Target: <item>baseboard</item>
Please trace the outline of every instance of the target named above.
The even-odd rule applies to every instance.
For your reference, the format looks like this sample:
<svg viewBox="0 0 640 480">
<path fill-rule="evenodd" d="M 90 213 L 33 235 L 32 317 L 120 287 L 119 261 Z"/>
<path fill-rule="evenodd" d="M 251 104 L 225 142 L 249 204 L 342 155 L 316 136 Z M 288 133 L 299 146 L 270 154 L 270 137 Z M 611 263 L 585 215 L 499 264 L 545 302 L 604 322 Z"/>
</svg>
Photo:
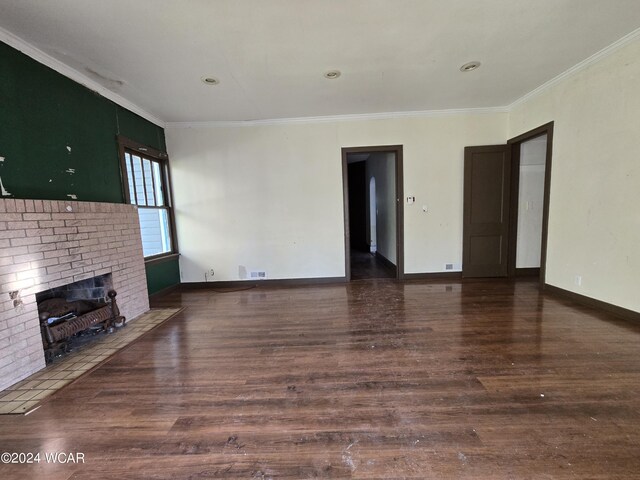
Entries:
<svg viewBox="0 0 640 480">
<path fill-rule="evenodd" d="M 532 267 L 530 268 L 516 268 L 515 271 L 515 276 L 518 277 L 539 277 L 540 275 L 540 268 L 538 267 Z"/>
<path fill-rule="evenodd" d="M 162 296 L 171 292 L 179 288 L 182 284 L 178 283 L 162 289 L 152 294 L 149 294 L 149 298 L 150 300 L 160 296 Z"/>
<path fill-rule="evenodd" d="M 390 269 L 395 273 L 397 273 L 397 266 L 388 259 L 378 251 L 376 251 L 375 254 L 376 258 L 380 260 L 384 265 L 386 267 Z"/>
<path fill-rule="evenodd" d="M 258 286 L 262 285 L 272 287 L 289 287 L 315 285 L 336 284 L 342 284 L 346 283 L 346 277 L 321 277 L 318 278 L 275 279 L 255 280 L 220 281 L 200 282 L 194 282 L 182 283 L 181 287 L 189 289 L 224 288 Z"/>
<path fill-rule="evenodd" d="M 404 280 L 436 280 L 443 279 L 454 280 L 458 280 L 462 279 L 462 273 L 458 271 L 453 272 L 439 272 L 411 273 L 404 273 Z"/>
<path fill-rule="evenodd" d="M 572 301 L 576 303 L 596 309 L 616 316 L 627 320 L 640 321 L 640 313 L 586 296 L 545 283 L 544 287 L 544 291 Z"/>
</svg>

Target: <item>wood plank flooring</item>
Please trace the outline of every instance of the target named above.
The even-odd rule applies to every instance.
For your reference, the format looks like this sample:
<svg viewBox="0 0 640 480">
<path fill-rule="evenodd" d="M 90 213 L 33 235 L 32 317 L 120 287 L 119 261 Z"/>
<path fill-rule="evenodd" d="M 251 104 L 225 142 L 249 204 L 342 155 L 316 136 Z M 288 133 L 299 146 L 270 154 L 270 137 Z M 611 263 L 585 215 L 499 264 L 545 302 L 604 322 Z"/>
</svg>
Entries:
<svg viewBox="0 0 640 480">
<path fill-rule="evenodd" d="M 392 268 L 388 266 L 379 258 L 375 255 L 368 252 L 363 252 L 355 249 L 351 249 L 350 254 L 351 280 L 356 280 L 382 278 L 396 278 L 395 272 Z"/>
<path fill-rule="evenodd" d="M 79 381 L 61 391 L 30 416 L 0 416 L 0 452 L 82 452 L 86 463 L 13 465 L 0 464 L 0 479 L 244 479 L 358 478 L 371 479 L 640 479 L 640 327 L 539 292 L 532 281 L 399 282 L 375 279 L 350 284 L 291 288 L 266 288 L 222 293 L 209 290 L 180 290 L 153 301 L 156 307 L 182 307 L 186 309 Z"/>
</svg>

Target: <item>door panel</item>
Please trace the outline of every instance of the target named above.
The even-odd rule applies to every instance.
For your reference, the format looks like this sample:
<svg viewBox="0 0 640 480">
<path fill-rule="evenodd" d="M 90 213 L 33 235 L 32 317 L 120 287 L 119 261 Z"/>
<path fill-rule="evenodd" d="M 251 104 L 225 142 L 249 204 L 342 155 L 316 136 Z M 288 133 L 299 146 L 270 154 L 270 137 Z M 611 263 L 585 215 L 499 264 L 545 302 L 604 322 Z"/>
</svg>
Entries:
<svg viewBox="0 0 640 480">
<path fill-rule="evenodd" d="M 510 147 L 506 145 L 465 147 L 464 184 L 463 264 L 463 277 L 507 277 L 510 188 Z"/>
</svg>

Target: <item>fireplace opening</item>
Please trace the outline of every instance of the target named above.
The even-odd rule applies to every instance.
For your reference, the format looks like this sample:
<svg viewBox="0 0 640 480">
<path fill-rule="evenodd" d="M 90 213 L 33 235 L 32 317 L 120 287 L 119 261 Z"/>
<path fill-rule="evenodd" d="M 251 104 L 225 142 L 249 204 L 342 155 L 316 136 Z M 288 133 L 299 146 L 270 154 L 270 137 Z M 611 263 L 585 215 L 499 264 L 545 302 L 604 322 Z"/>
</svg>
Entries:
<svg viewBox="0 0 640 480">
<path fill-rule="evenodd" d="M 116 300 L 117 293 L 113 288 L 111 274 L 94 277 L 58 287 L 39 293 L 36 297 L 46 363 L 50 364 L 54 359 L 79 348 L 88 343 L 98 334 L 111 333 L 117 328 L 124 326 L 126 319 L 120 315 Z"/>
</svg>

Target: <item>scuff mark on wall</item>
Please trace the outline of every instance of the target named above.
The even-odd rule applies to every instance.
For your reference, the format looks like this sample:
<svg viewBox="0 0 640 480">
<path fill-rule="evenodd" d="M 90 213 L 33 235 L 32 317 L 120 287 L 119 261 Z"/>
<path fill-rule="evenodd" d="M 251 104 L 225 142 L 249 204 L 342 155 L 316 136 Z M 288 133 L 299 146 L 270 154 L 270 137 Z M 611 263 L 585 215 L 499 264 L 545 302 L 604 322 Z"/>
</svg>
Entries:
<svg viewBox="0 0 640 480">
<path fill-rule="evenodd" d="M 71 168 L 69 168 L 64 172 L 71 174 L 75 174 L 75 169 Z"/>
<path fill-rule="evenodd" d="M 12 194 L 5 189 L 3 184 L 2 181 L 1 176 L 0 179 L 0 195 L 5 196 L 11 196 Z"/>
<path fill-rule="evenodd" d="M 73 194 L 67 194 L 66 196 L 71 198 L 73 200 L 77 200 L 77 195 Z"/>
</svg>

